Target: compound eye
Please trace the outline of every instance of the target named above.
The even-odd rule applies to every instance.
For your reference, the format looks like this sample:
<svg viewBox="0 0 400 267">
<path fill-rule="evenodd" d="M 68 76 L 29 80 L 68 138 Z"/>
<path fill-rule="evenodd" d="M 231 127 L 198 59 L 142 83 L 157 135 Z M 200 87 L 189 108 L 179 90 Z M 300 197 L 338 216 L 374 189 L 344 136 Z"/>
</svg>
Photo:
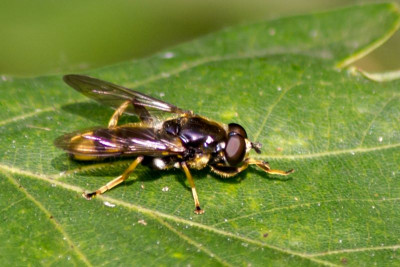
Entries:
<svg viewBox="0 0 400 267">
<path fill-rule="evenodd" d="M 245 130 L 241 125 L 235 123 L 231 123 L 228 125 L 229 131 L 229 135 L 237 134 L 242 136 L 243 138 L 247 138 L 247 134 Z"/>
<path fill-rule="evenodd" d="M 245 139 L 240 135 L 231 135 L 233 136 L 229 136 L 225 149 L 225 155 L 226 159 L 230 166 L 236 166 L 240 164 L 243 160 L 245 156 L 246 152 L 246 146 Z"/>
</svg>

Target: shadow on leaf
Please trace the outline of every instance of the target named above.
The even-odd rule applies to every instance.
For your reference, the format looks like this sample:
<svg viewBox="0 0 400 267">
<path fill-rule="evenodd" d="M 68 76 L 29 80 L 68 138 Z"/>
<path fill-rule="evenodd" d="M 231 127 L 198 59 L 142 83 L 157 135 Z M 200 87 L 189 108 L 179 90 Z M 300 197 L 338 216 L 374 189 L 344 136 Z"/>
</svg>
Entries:
<svg viewBox="0 0 400 267">
<path fill-rule="evenodd" d="M 82 103 L 75 103 L 66 105 L 61 108 L 67 112 L 84 118 L 88 120 L 92 121 L 101 126 L 107 127 L 108 122 L 112 115 L 114 111 L 109 107 L 105 106 L 92 102 L 86 102 Z M 119 125 L 140 121 L 134 116 L 122 115 L 119 120 Z"/>
</svg>

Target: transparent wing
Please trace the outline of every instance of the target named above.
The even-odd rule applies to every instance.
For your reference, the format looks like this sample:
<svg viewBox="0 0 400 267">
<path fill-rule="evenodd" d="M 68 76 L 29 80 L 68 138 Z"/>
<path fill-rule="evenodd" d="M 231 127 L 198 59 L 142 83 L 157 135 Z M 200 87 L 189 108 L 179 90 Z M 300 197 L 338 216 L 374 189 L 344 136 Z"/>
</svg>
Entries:
<svg viewBox="0 0 400 267">
<path fill-rule="evenodd" d="M 160 134 L 159 131 L 153 128 L 141 127 L 117 127 L 112 129 L 106 128 L 101 128 L 72 133 L 62 136 L 55 140 L 55 145 L 73 155 L 80 156 L 101 158 L 121 156 L 137 156 L 141 155 L 156 156 L 161 156 L 174 155 L 182 153 L 186 150 L 179 139 L 166 134 Z"/>
<path fill-rule="evenodd" d="M 110 106 L 116 110 L 122 103 L 129 101 L 133 104 L 126 109 L 125 113 L 138 116 L 143 122 L 150 122 L 154 119 L 158 119 L 162 117 L 162 113 L 187 114 L 191 114 L 191 111 L 181 109 L 173 105 L 133 90 L 101 80 L 87 76 L 71 74 L 72 75 L 65 75 L 63 79 L 69 85 L 86 96 L 106 105 Z"/>
</svg>

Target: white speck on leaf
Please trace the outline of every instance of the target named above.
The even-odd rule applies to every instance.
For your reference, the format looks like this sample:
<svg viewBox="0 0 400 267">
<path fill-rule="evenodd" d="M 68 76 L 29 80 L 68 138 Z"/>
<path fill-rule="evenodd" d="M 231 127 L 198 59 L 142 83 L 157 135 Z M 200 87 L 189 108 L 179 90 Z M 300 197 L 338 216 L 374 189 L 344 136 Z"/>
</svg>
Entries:
<svg viewBox="0 0 400 267">
<path fill-rule="evenodd" d="M 163 193 L 164 192 L 168 192 L 169 191 L 169 187 L 167 186 L 166 186 L 162 188 Z"/>
<path fill-rule="evenodd" d="M 166 59 L 169 59 L 174 57 L 176 55 L 172 52 L 167 52 L 163 54 L 162 57 Z"/>
<path fill-rule="evenodd" d="M 147 222 L 144 220 L 142 219 L 137 222 L 145 226 L 147 225 Z"/>
<path fill-rule="evenodd" d="M 105 206 L 110 207 L 112 208 L 116 206 L 116 205 L 111 203 L 107 201 L 106 201 L 104 202 L 103 202 Z"/>
<path fill-rule="evenodd" d="M 383 140 L 383 137 L 379 137 L 378 140 L 380 142 L 384 141 Z"/>
</svg>

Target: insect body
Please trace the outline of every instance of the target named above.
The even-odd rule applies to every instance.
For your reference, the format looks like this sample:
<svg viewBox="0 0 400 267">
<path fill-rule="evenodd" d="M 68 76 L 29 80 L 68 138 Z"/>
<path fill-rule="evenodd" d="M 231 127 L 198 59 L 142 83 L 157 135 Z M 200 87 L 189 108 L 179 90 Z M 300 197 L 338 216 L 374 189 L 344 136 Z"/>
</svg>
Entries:
<svg viewBox="0 0 400 267">
<path fill-rule="evenodd" d="M 110 120 L 107 128 L 98 128 L 65 135 L 57 139 L 55 145 L 67 151 L 75 160 L 100 160 L 105 158 L 126 157 L 137 157 L 123 174 L 91 193 L 82 193 L 85 198 L 90 199 L 109 190 L 124 181 L 136 167 L 140 163 L 160 170 L 172 168 L 179 168 L 183 170 L 191 187 L 195 205 L 195 214 L 203 214 L 199 201 L 194 182 L 189 169 L 202 169 L 208 165 L 216 173 L 224 177 L 231 177 L 246 169 L 248 165 L 255 164 L 269 174 L 289 175 L 294 170 L 284 171 L 270 169 L 269 164 L 264 161 L 252 159 L 248 156 L 251 148 L 260 153 L 261 144 L 248 141 L 246 130 L 236 123 L 226 125 L 195 114 L 191 111 L 181 109 L 175 106 L 135 91 L 87 76 L 77 75 L 66 75 L 63 80 L 76 90 L 97 101 L 115 108 L 115 111 Z M 118 126 L 118 119 L 124 113 L 138 116 L 142 122 L 136 123 L 131 123 Z"/>
</svg>

